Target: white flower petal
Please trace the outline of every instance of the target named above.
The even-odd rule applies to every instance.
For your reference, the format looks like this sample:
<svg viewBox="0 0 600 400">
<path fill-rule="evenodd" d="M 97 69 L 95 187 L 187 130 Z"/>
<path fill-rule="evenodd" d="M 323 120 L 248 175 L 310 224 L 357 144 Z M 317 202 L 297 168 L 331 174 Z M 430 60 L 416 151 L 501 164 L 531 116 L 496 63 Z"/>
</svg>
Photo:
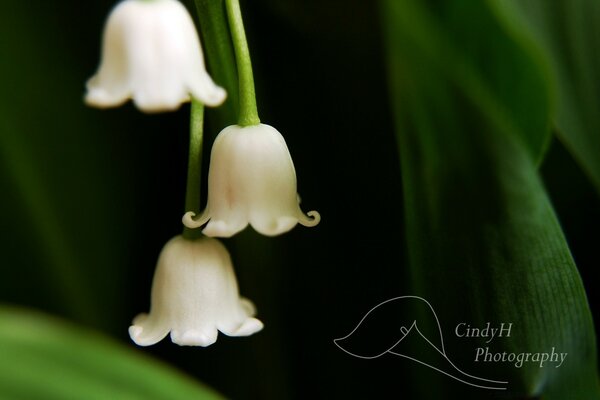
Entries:
<svg viewBox="0 0 600 400">
<path fill-rule="evenodd" d="M 272 215 L 273 213 L 269 211 L 261 213 L 257 212 L 253 213 L 250 217 L 251 224 L 256 231 L 266 236 L 274 236 L 288 231 L 295 227 L 298 222 L 298 218 L 290 216 L 283 216 L 279 217 Z"/>
<path fill-rule="evenodd" d="M 231 219 L 225 220 L 221 220 L 211 219 L 207 225 L 202 232 L 206 235 L 212 237 L 217 237 L 228 238 L 233 236 L 241 231 L 247 227 L 248 223 L 245 219 Z"/>
<path fill-rule="evenodd" d="M 221 131 L 215 140 L 212 148 L 208 183 L 208 204 L 202 216 L 193 221 L 187 213 L 183 221 L 188 228 L 196 228 L 208 222 L 203 231 L 206 235 L 216 237 L 230 237 L 243 229 L 249 224 L 262 235 L 274 236 L 289 231 L 298 223 L 307 226 L 316 226 L 320 220 L 320 215 L 315 211 L 311 211 L 308 215 L 304 215 L 299 206 L 295 169 L 284 138 L 274 127 L 263 124 L 252 126 L 230 126 Z"/>
<path fill-rule="evenodd" d="M 206 105 L 214 107 L 221 105 L 226 98 L 227 94 L 225 90 L 214 83 L 211 77 L 206 72 L 192 77 L 188 80 L 189 88 L 189 92 L 197 99 Z"/>
<path fill-rule="evenodd" d="M 216 342 L 218 334 L 217 328 L 214 328 L 209 330 L 203 331 L 192 329 L 181 332 L 173 330 L 170 335 L 172 342 L 182 346 L 197 346 L 206 347 Z"/>
<path fill-rule="evenodd" d="M 141 314 L 134 318 L 133 324 L 129 329 L 130 336 L 133 341 L 140 346 L 147 346 L 155 344 L 164 338 L 169 332 L 169 326 L 157 324 L 157 321 L 153 321 L 148 318 L 148 314 Z"/>
<path fill-rule="evenodd" d="M 170 111 L 179 107 L 181 103 L 189 101 L 191 95 L 210 106 L 220 105 L 225 99 L 226 95 L 225 91 L 214 83 L 206 71 L 200 42 L 192 19 L 184 6 L 177 0 L 124 0 L 115 7 L 108 18 L 104 32 L 101 63 L 97 73 L 87 82 L 86 104 L 102 108 L 122 105 L 127 99 L 132 98 L 137 107 L 146 112 Z"/>
<path fill-rule="evenodd" d="M 136 344 L 143 346 L 152 345 L 164 338 L 169 332 L 173 342 L 180 345 L 201 346 L 208 346 L 217 340 L 218 330 L 230 336 L 247 336 L 262 329 L 262 323 L 254 318 L 254 310 L 249 301 L 240 297 L 229 254 L 225 248 L 218 240 L 205 237 L 194 240 L 189 240 L 177 235 L 166 244 L 160 255 L 153 283 L 151 309 L 150 314 L 141 314 L 135 318 L 129 332 L 132 339 Z"/>
<path fill-rule="evenodd" d="M 221 328 L 221 331 L 225 334 L 229 336 L 237 336 L 241 337 L 245 336 L 249 336 L 262 330 L 264 326 L 262 322 L 255 318 L 247 318 L 243 323 L 233 330 L 231 331 Z"/>
</svg>

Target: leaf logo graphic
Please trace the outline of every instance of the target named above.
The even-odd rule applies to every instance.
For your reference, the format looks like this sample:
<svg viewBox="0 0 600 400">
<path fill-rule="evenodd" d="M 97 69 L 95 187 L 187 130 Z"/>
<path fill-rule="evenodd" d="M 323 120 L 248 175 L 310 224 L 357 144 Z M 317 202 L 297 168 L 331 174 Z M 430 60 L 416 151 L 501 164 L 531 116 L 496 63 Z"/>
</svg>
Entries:
<svg viewBox="0 0 600 400">
<path fill-rule="evenodd" d="M 459 369 L 449 358 L 446 353 L 442 330 L 437 315 L 429 302 L 418 296 L 400 296 L 380 303 L 367 312 L 352 331 L 348 335 L 334 340 L 335 344 L 342 350 L 351 356 L 363 359 L 375 359 L 387 354 L 406 358 L 435 370 L 464 384 L 484 389 L 497 390 L 505 390 L 508 382 L 482 378 L 468 374 Z M 438 368 L 407 354 L 399 349 L 401 343 L 411 337 L 414 339 L 423 340 L 432 348 L 445 368 Z M 416 319 L 411 319 L 407 321 L 395 321 L 398 315 L 410 315 L 402 310 L 413 310 L 422 308 L 421 318 L 430 318 L 432 321 L 423 321 L 422 326 L 433 326 L 438 328 L 429 338 L 420 330 Z M 376 341 L 367 341 L 366 345 L 358 346 L 364 338 L 378 337 Z"/>
</svg>

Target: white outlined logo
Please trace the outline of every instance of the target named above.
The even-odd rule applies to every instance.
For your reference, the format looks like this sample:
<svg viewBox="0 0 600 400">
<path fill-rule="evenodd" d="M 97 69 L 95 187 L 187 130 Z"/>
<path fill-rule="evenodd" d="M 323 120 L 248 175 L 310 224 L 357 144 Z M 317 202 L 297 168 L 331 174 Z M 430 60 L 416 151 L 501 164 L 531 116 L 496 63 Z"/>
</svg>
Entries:
<svg viewBox="0 0 600 400">
<path fill-rule="evenodd" d="M 444 345 L 444 340 L 442 331 L 437 314 L 429 302 L 423 298 L 409 295 L 397 297 L 381 302 L 366 313 L 353 330 L 347 335 L 338 339 L 334 339 L 334 343 L 342 350 L 351 356 L 363 359 L 376 359 L 386 354 L 390 354 L 408 359 L 437 371 L 464 384 L 484 389 L 493 390 L 506 390 L 508 382 L 483 378 L 471 375 L 459 369 L 450 359 L 447 355 Z M 440 338 L 438 347 L 423 334 L 417 325 L 417 320 L 413 321 L 408 328 L 405 326 L 400 326 L 400 336 L 397 341 L 392 342 L 391 346 L 376 354 L 372 355 L 360 355 L 348 350 L 344 345 L 344 341 L 352 336 L 363 324 L 364 321 L 376 311 L 381 311 L 382 307 L 388 307 L 399 302 L 408 302 L 411 301 L 418 301 L 424 303 L 431 312 L 436 322 Z M 445 371 L 418 359 L 402 353 L 394 349 L 412 332 L 416 332 L 412 335 L 418 334 L 436 351 L 448 362 L 450 371 Z"/>
</svg>

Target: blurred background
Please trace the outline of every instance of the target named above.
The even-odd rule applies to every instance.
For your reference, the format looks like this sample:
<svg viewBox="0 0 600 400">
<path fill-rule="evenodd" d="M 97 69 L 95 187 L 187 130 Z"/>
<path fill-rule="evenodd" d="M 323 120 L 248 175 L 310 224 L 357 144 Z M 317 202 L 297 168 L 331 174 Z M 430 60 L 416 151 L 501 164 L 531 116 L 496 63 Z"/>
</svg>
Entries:
<svg viewBox="0 0 600 400">
<path fill-rule="evenodd" d="M 178 347 L 167 339 L 150 348 L 135 348 L 126 331 L 134 315 L 148 310 L 151 283 L 157 256 L 166 241 L 181 231 L 186 173 L 189 105 L 171 114 L 143 115 L 131 105 L 103 111 L 83 106 L 84 84 L 98 66 L 102 27 L 114 1 L 8 2 L 0 14 L 0 126 L 1 260 L 0 299 L 3 309 L 36 310 L 98 332 L 134 352 L 145 353 L 235 399 L 374 398 L 435 398 L 429 382 L 442 382 L 450 398 L 487 398 L 488 394 L 469 389 L 422 366 L 392 356 L 360 361 L 341 351 L 332 340 L 347 335 L 370 308 L 389 298 L 413 293 L 408 265 L 402 180 L 384 37 L 379 3 L 356 0 L 271 0 L 241 1 L 254 68 L 261 121 L 276 127 L 285 137 L 295 163 L 304 210 L 319 210 L 322 224 L 312 229 L 300 227 L 276 239 L 262 237 L 250 229 L 225 242 L 232 255 L 242 295 L 254 300 L 265 331 L 248 338 L 229 338 L 221 334 L 216 344 L 206 349 Z M 600 219 L 599 198 L 589 178 L 560 141 L 552 138 L 539 172 L 555 210 L 584 283 L 595 323 L 599 322 L 598 291 L 593 290 Z M 212 138 L 218 133 L 209 110 L 205 162 Z M 446 299 L 450 304 L 462 293 L 449 290 Z M 478 366 L 462 364 L 468 372 Z M 74 384 L 66 375 L 62 385 Z M 444 326 L 450 336 L 454 325 Z"/>
</svg>

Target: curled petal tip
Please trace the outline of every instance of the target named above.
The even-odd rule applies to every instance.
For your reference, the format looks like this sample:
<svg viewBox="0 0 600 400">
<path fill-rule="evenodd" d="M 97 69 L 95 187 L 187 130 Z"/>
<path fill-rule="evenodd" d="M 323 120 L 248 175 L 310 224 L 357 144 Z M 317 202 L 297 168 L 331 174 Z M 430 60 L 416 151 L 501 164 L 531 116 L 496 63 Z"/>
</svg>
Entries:
<svg viewBox="0 0 600 400">
<path fill-rule="evenodd" d="M 182 223 L 188 228 L 193 229 L 198 228 L 203 225 L 208 221 L 209 217 L 208 218 L 208 213 L 203 213 L 198 220 L 194 219 L 196 215 L 196 213 L 192 211 L 187 211 L 182 218 Z"/>
<path fill-rule="evenodd" d="M 298 222 L 302 225 L 308 227 L 313 227 L 319 224 L 321 220 L 321 216 L 320 215 L 317 211 L 314 210 L 309 212 L 305 215 L 301 212 Z"/>
<path fill-rule="evenodd" d="M 133 325 L 131 326 L 130 326 L 128 331 L 130 336 L 134 341 L 140 336 L 143 331 L 143 328 L 140 326 Z"/>
<path fill-rule="evenodd" d="M 224 221 L 218 220 L 211 220 L 209 224 L 203 229 L 203 233 L 207 236 L 211 237 L 215 237 L 228 238 L 239 232 L 241 230 L 236 227 L 231 226 Z"/>
<path fill-rule="evenodd" d="M 127 101 L 127 98 L 112 96 L 104 90 L 95 88 L 90 88 L 84 97 L 84 102 L 87 106 L 94 107 L 100 109 L 106 109 L 119 106 L 123 104 Z"/>
<path fill-rule="evenodd" d="M 219 106 L 224 103 L 227 97 L 227 92 L 222 87 L 215 86 L 211 93 L 204 96 L 200 99 L 206 106 L 215 107 Z"/>
<path fill-rule="evenodd" d="M 260 331 L 264 328 L 264 324 L 259 320 L 255 318 L 248 318 L 236 331 L 236 332 L 230 336 L 249 336 L 255 333 Z"/>
<path fill-rule="evenodd" d="M 196 213 L 192 211 L 187 211 L 182 218 L 182 222 L 186 227 L 191 228 L 195 228 L 195 226 L 190 226 L 195 224 L 195 222 L 193 219 L 193 218 L 196 214 Z"/>
<path fill-rule="evenodd" d="M 155 114 L 165 112 L 169 112 L 174 111 L 180 108 L 181 104 L 186 101 L 184 99 L 156 101 L 147 102 L 145 99 L 134 98 L 134 103 L 137 108 L 141 111 L 147 114 Z"/>
<path fill-rule="evenodd" d="M 128 332 L 132 341 L 138 345 L 143 347 L 152 345 L 158 342 L 167 335 L 168 331 L 162 327 L 158 327 L 146 329 L 141 325 L 134 324 L 129 327 Z"/>
<path fill-rule="evenodd" d="M 218 332 L 215 328 L 212 332 L 201 332 L 197 330 L 188 330 L 183 332 L 175 331 L 171 331 L 171 338 L 172 342 L 177 344 L 181 346 L 196 346 L 207 347 L 215 343 L 217 339 Z"/>
</svg>

